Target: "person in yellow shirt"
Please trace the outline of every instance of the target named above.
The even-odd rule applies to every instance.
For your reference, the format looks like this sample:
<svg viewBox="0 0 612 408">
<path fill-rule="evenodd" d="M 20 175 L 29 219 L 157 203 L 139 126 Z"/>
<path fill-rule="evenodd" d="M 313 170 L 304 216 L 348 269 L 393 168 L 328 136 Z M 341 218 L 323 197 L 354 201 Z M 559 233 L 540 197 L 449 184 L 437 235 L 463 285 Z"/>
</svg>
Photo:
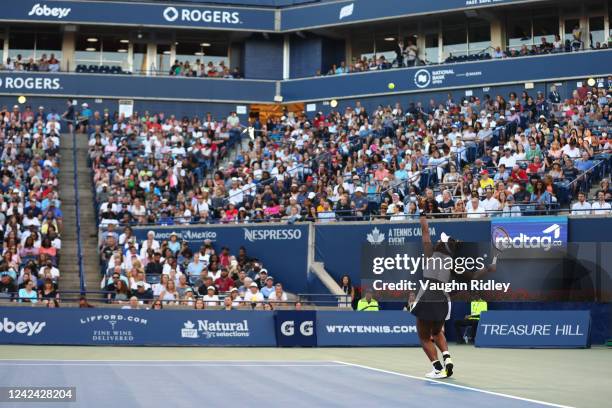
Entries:
<svg viewBox="0 0 612 408">
<path fill-rule="evenodd" d="M 480 187 L 483 191 L 484 190 L 488 187 L 492 188 L 496 187 L 493 179 L 489 177 L 489 173 L 487 169 L 481 171 Z"/>
<path fill-rule="evenodd" d="M 369 289 L 365 294 L 365 298 L 360 299 L 357 305 L 357 311 L 379 311 L 379 307 L 378 302 L 372 297 L 372 293 Z"/>
<path fill-rule="evenodd" d="M 470 339 L 475 339 L 479 320 L 481 313 L 488 310 L 488 306 L 487 302 L 479 298 L 480 299 L 473 300 L 470 305 L 471 307 L 470 314 L 465 316 L 465 318 L 454 322 L 455 326 L 457 339 L 456 338 L 457 344 L 468 343 Z"/>
</svg>

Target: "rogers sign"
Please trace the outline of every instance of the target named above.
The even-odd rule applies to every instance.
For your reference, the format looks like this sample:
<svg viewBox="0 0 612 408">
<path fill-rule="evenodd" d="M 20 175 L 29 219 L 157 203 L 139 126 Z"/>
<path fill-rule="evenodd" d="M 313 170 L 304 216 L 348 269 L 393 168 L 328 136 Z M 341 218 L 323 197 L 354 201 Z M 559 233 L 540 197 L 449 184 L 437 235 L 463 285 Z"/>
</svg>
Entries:
<svg viewBox="0 0 612 408">
<path fill-rule="evenodd" d="M 8 77 L 0 78 L 0 89 L 14 89 L 19 90 L 23 89 L 30 90 L 57 90 L 61 88 L 60 78 L 38 77 L 6 76 Z"/>
<path fill-rule="evenodd" d="M 162 14 L 165 20 L 169 22 L 173 22 L 177 21 L 184 22 L 197 22 L 223 24 L 240 24 L 241 22 L 239 12 L 235 12 L 215 10 L 206 10 L 186 8 L 167 7 L 163 10 Z"/>
</svg>

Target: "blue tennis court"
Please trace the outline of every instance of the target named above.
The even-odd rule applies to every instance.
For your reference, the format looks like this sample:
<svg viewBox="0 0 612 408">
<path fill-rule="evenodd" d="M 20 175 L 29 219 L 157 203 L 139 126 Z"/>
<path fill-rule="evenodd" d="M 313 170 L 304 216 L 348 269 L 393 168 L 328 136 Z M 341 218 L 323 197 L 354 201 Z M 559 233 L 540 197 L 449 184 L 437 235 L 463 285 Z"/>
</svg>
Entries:
<svg viewBox="0 0 612 408">
<path fill-rule="evenodd" d="M 0 360 L 0 385 L 5 386 L 49 386 L 76 387 L 76 403 L 53 403 L 53 407 L 158 407 L 221 406 L 238 403 L 245 406 L 290 407 L 329 407 L 360 406 L 372 404 L 383 407 L 394 407 L 415 403 L 421 406 L 434 403 L 440 406 L 477 407 L 512 407 L 563 406 L 453 384 L 450 380 L 446 382 L 429 380 L 366 366 L 336 361 L 164 361 L 24 360 Z M 19 403 L 19 407 L 42 406 L 37 403 Z"/>
</svg>

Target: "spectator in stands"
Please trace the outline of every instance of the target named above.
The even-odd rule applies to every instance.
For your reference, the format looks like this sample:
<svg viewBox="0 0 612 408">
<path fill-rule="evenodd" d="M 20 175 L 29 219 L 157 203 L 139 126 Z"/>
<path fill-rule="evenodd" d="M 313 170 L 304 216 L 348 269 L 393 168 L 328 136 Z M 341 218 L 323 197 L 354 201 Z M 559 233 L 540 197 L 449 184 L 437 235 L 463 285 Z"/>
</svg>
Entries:
<svg viewBox="0 0 612 408">
<path fill-rule="evenodd" d="M 274 281 L 273 277 L 269 276 L 268 276 L 263 284 L 263 285 L 260 290 L 265 299 L 269 298 L 270 294 L 274 292 Z"/>
<path fill-rule="evenodd" d="M 233 302 L 231 297 L 225 297 L 223 301 L 223 310 L 228 311 L 234 310 L 235 308 L 235 306 Z"/>
<path fill-rule="evenodd" d="M 176 284 L 174 280 L 168 279 L 164 288 L 159 292 L 158 299 L 167 304 L 172 303 L 176 304 L 180 297 L 180 296 L 176 287 Z M 168 276 L 167 274 L 162 276 Z"/>
<path fill-rule="evenodd" d="M 154 299 L 153 293 L 151 289 L 147 287 L 147 283 L 143 281 L 136 282 L 136 289 L 132 291 L 132 295 L 140 301 L 144 303 L 148 303 Z"/>
<path fill-rule="evenodd" d="M 111 293 L 107 294 L 107 298 L 109 302 L 116 303 L 121 303 L 127 301 L 131 295 L 130 291 L 127 284 L 124 280 L 120 279 L 115 279 L 113 275 L 113 285 L 114 289 Z"/>
<path fill-rule="evenodd" d="M 597 215 L 607 215 L 611 213 L 611 208 L 612 208 L 610 203 L 605 201 L 605 194 L 602 190 L 597 193 L 597 201 L 593 202 L 591 206 L 592 210 L 592 214 Z"/>
<path fill-rule="evenodd" d="M 207 293 L 203 297 L 204 302 L 207 307 L 212 307 L 221 305 L 220 304 L 218 295 L 216 293 L 216 288 L 212 285 L 207 287 Z"/>
<path fill-rule="evenodd" d="M 254 308 L 257 304 L 264 301 L 265 300 L 263 295 L 259 290 L 258 286 L 255 282 L 251 282 L 249 286 L 248 290 L 245 294 L 244 299 L 245 302 L 250 302 Z"/>
<path fill-rule="evenodd" d="M 589 215 L 591 212 L 591 205 L 586 199 L 586 194 L 581 191 L 578 194 L 578 200 L 572 206 L 572 215 Z"/>
<path fill-rule="evenodd" d="M 14 299 L 17 294 L 18 290 L 17 286 L 14 279 L 9 272 L 3 271 L 5 272 L 0 272 L 0 300 L 8 300 L 10 301 Z"/>
<path fill-rule="evenodd" d="M 268 298 L 267 298 L 269 302 L 274 303 L 278 306 L 280 306 L 288 300 L 287 294 L 284 291 L 281 283 L 276 283 L 274 286 L 274 290 L 269 294 Z"/>
</svg>

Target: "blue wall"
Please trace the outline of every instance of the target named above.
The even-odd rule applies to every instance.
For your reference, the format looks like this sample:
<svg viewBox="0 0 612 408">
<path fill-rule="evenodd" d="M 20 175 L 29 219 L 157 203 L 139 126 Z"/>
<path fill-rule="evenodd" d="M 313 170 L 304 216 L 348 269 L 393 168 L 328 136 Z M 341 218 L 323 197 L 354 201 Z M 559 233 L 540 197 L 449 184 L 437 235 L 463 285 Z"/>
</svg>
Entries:
<svg viewBox="0 0 612 408">
<path fill-rule="evenodd" d="M 253 38 L 246 41 L 244 54 L 245 62 L 245 77 L 255 79 L 271 79 L 275 80 L 282 79 L 283 69 L 283 39 L 276 37 L 270 37 L 270 40 Z"/>
<path fill-rule="evenodd" d="M 281 30 L 298 30 L 310 27 L 334 26 L 387 18 L 398 18 L 402 16 L 413 16 L 421 14 L 429 14 L 445 12 L 455 10 L 461 10 L 495 6 L 523 2 L 525 0 L 507 0 L 479 1 L 477 5 L 470 4 L 465 0 L 385 0 L 381 1 L 371 0 L 341 0 L 341 1 L 317 3 L 300 7 L 292 7 L 282 10 Z M 533 3 L 541 0 L 529 0 Z"/>
<path fill-rule="evenodd" d="M 266 9 L 252 7 L 201 5 L 191 4 L 186 6 L 175 4 L 170 7 L 166 4 L 161 3 L 127 2 L 114 2 L 111 8 L 107 1 L 91 1 L 79 2 L 62 0 L 47 2 L 36 0 L 23 0 L 18 2 L 12 2 L 4 1 L 0 20 L 13 21 L 41 22 L 55 24 L 81 23 L 117 25 L 145 27 L 149 26 L 160 27 L 175 27 L 240 31 L 260 31 L 273 32 L 275 27 L 275 10 L 271 8 Z M 55 15 L 51 13 L 52 8 L 56 10 Z M 62 9 L 61 17 L 58 10 Z"/>
<path fill-rule="evenodd" d="M 320 70 L 322 66 L 322 38 L 302 38 L 298 36 L 292 35 L 290 42 L 290 78 L 298 78 L 314 76 L 317 70 Z"/>
<path fill-rule="evenodd" d="M 282 94 L 286 101 L 310 101 L 384 95 L 390 95 L 388 84 L 395 83 L 394 94 L 433 91 L 439 89 L 480 87 L 493 85 L 543 81 L 568 78 L 586 78 L 592 76 L 606 76 L 612 73 L 612 50 L 528 57 L 520 58 L 428 66 L 313 78 L 282 81 Z"/>
<path fill-rule="evenodd" d="M 348 65 L 346 58 L 345 41 L 341 40 L 325 38 L 323 40 L 322 63 L 322 73 L 325 74 L 331 68 L 334 63 L 339 65 L 341 61 L 345 61 Z"/>
<path fill-rule="evenodd" d="M 40 95 L 73 97 L 77 96 L 99 98 L 109 97 L 135 99 L 191 101 L 236 102 L 271 102 L 275 94 L 275 82 L 265 81 L 212 78 L 160 77 L 102 74 L 37 73 L 33 72 L 13 73 L 1 72 L 0 77 L 0 94 L 25 95 Z"/>
<path fill-rule="evenodd" d="M 285 289 L 294 293 L 303 293 L 308 292 L 308 273 L 307 269 L 308 259 L 309 224 L 289 225 L 251 224 L 247 226 L 215 225 L 172 226 L 142 227 L 134 227 L 134 235 L 140 240 L 146 239 L 146 235 L 149 230 L 155 231 L 157 240 L 167 240 L 171 232 L 176 232 L 181 240 L 187 241 L 190 247 L 194 252 L 200 249 L 205 239 L 210 239 L 214 247 L 219 252 L 224 245 L 229 248 L 231 254 L 237 254 L 240 247 L 244 246 L 249 257 L 259 259 L 276 282 L 282 283 Z"/>
</svg>

